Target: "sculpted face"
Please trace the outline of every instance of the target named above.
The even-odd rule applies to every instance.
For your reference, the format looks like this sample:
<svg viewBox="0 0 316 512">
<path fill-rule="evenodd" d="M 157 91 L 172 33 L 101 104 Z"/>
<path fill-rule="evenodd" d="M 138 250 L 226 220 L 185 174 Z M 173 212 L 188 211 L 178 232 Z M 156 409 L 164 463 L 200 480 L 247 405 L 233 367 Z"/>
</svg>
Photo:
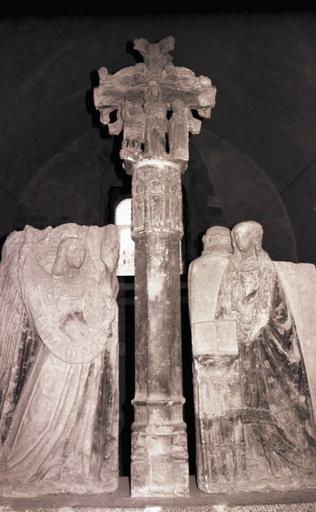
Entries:
<svg viewBox="0 0 316 512">
<path fill-rule="evenodd" d="M 262 236 L 263 232 L 261 225 L 259 223 L 252 221 L 247 221 L 239 224 L 233 228 L 232 232 L 232 236 L 235 247 L 242 253 L 247 253 L 252 247 L 256 250 L 261 249 Z"/>
<path fill-rule="evenodd" d="M 175 112 L 179 113 L 183 113 L 185 110 L 185 106 L 183 102 L 181 100 L 177 99 L 172 104 L 172 110 Z"/>
<path fill-rule="evenodd" d="M 67 249 L 66 255 L 65 257 L 68 264 L 68 265 L 76 268 L 80 268 L 84 262 L 86 254 L 86 251 L 84 246 L 79 240 L 77 241 L 73 241 L 69 247 Z"/>
<path fill-rule="evenodd" d="M 237 249 L 241 252 L 245 252 L 249 250 L 254 244 L 254 240 L 252 235 L 248 228 L 244 226 L 239 227 L 234 233 L 234 239 Z"/>
</svg>

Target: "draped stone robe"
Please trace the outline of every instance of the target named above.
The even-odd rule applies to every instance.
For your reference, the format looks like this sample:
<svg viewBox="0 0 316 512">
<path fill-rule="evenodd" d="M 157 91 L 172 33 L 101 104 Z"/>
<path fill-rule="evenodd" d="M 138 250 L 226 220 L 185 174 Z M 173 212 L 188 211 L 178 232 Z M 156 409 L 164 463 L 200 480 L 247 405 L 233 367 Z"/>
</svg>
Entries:
<svg viewBox="0 0 316 512">
<path fill-rule="evenodd" d="M 225 367 L 226 377 L 230 391 L 223 399 L 224 405 L 220 414 L 209 415 L 202 425 L 202 438 L 208 450 L 206 458 L 206 491 L 222 490 L 222 484 L 230 481 L 232 488 L 251 489 L 270 487 L 278 489 L 312 485 L 315 480 L 316 458 L 315 426 L 306 372 L 295 322 L 280 279 L 273 263 L 263 251 L 259 258 L 245 263 L 239 260 L 235 255 L 230 258 L 223 275 L 216 310 L 216 321 L 236 321 L 238 354 L 222 358 L 220 364 Z"/>
<path fill-rule="evenodd" d="M 101 493 L 114 491 L 118 484 L 118 345 L 116 296 L 117 292 L 117 281 L 112 268 L 106 267 L 100 259 L 100 245 L 104 238 L 110 244 L 106 254 L 117 253 L 109 228 L 85 227 L 70 224 L 44 230 L 26 229 L 36 239 L 26 244 L 22 241 L 17 269 L 24 308 L 24 317 L 27 321 L 24 325 L 24 337 L 33 348 L 32 357 L 25 361 L 6 361 L 7 365 L 21 367 L 27 365 L 27 373 L 10 414 L 9 428 L 5 430 L 4 439 L 0 452 L 0 475 L 1 493 L 5 495 L 33 495 L 63 492 L 84 493 Z M 57 249 L 68 240 L 73 241 L 85 248 L 85 260 L 74 276 L 49 270 Z M 62 264 L 66 268 L 67 258 L 64 254 Z M 7 325 L 8 335 L 14 326 Z M 98 261 L 101 271 L 96 269 Z"/>
</svg>

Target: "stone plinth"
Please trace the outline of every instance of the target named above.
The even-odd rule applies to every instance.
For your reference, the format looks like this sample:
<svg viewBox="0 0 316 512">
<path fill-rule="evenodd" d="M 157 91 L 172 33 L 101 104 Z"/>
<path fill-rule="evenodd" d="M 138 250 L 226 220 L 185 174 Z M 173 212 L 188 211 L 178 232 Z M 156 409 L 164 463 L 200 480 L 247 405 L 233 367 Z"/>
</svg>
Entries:
<svg viewBox="0 0 316 512">
<path fill-rule="evenodd" d="M 126 476 L 120 479 L 119 487 L 113 494 L 91 496 L 85 495 L 58 495 L 43 496 L 36 498 L 0 498 L 0 512 L 139 512 L 245 512 L 316 512 L 316 490 L 302 490 L 289 492 L 247 493 L 229 494 L 225 493 L 209 495 L 198 490 L 195 483 L 194 477 L 190 477 L 190 495 L 186 497 L 168 498 L 130 498 L 129 482 Z"/>
</svg>

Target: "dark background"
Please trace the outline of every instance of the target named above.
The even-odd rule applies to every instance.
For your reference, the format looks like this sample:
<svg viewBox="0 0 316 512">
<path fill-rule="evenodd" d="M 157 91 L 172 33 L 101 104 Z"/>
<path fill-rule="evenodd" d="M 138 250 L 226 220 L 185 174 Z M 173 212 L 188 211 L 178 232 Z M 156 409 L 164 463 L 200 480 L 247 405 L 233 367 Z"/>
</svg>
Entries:
<svg viewBox="0 0 316 512">
<path fill-rule="evenodd" d="M 104 65 L 113 73 L 136 62 L 130 50 L 133 38 L 144 37 L 154 42 L 168 35 L 175 36 L 174 63 L 210 77 L 217 88 L 217 102 L 211 119 L 204 121 L 201 135 L 191 138 L 189 167 L 183 180 L 185 238 L 184 243 L 185 271 L 190 261 L 200 254 L 202 233 L 210 226 L 219 223 L 231 227 L 239 221 L 253 219 L 262 223 L 265 231 L 264 245 L 272 258 L 316 263 L 315 217 L 316 213 L 316 14 L 311 12 L 256 13 L 252 12 L 211 12 L 204 8 L 187 10 L 164 9 L 160 6 L 144 9 L 133 7 L 120 13 L 114 5 L 106 11 L 48 12 L 7 12 L 0 20 L 0 96 L 1 100 L 0 183 L 0 237 L 3 241 L 7 234 L 28 224 L 39 227 L 69 222 L 101 225 L 113 221 L 113 207 L 117 199 L 130 191 L 130 178 L 125 175 L 118 158 L 119 140 L 114 140 L 101 128 L 92 101 L 92 88 L 98 84 L 96 70 Z M 128 473 L 129 432 L 132 415 L 130 400 L 133 396 L 133 279 L 120 279 L 121 382 L 122 472 Z M 189 423 L 189 435 L 192 473 L 194 469 L 194 439 L 189 330 L 185 273 L 182 278 L 183 314 L 184 387 L 187 400 L 186 413 Z"/>
</svg>

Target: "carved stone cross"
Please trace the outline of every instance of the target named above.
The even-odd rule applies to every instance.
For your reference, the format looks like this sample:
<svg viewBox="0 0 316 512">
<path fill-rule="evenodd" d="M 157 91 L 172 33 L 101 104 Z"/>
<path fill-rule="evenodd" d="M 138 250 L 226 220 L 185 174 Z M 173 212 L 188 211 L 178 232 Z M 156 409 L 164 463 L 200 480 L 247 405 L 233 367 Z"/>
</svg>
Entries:
<svg viewBox="0 0 316 512">
<path fill-rule="evenodd" d="M 177 67 L 172 64 L 172 57 L 169 53 L 174 47 L 174 37 L 168 37 L 157 43 L 151 44 L 142 38 L 134 40 L 134 48 L 139 51 L 144 58 L 144 63 L 139 63 L 134 66 L 125 68 L 110 76 L 105 66 L 99 69 L 100 84 L 94 91 L 94 99 L 96 108 L 100 111 L 101 124 L 108 125 L 109 133 L 117 135 L 123 130 L 123 142 L 120 157 L 125 160 L 127 172 L 132 173 L 132 168 L 130 164 L 144 158 L 151 157 L 175 160 L 186 163 L 188 159 L 188 147 L 189 133 L 199 134 L 202 121 L 192 116 L 192 110 L 196 111 L 200 117 L 210 117 L 212 108 L 215 104 L 216 89 L 212 85 L 211 80 L 204 76 L 196 77 L 192 71 L 183 67 Z M 111 119 L 111 113 L 116 113 L 116 120 Z"/>
<path fill-rule="evenodd" d="M 133 496 L 163 496 L 186 495 L 189 491 L 186 428 L 183 418 L 182 373 L 181 362 L 180 275 L 179 245 L 183 234 L 182 216 L 181 174 L 186 168 L 189 156 L 188 149 L 189 133 L 199 134 L 201 121 L 193 115 L 192 111 L 203 117 L 210 117 L 211 109 L 214 105 L 216 91 L 209 78 L 203 76 L 197 77 L 187 68 L 174 66 L 169 52 L 174 48 L 174 38 L 168 37 L 157 43 L 151 44 L 143 38 L 134 40 L 134 47 L 144 57 L 144 62 L 123 69 L 111 76 L 104 67 L 99 70 L 100 84 L 94 91 L 95 106 L 100 112 L 101 124 L 108 125 L 109 133 L 118 135 L 123 130 L 123 140 L 120 154 L 128 174 L 132 174 L 132 235 L 135 242 L 135 324 L 136 328 L 135 367 L 136 380 L 133 404 L 135 414 L 132 437 L 131 491 Z"/>
</svg>

